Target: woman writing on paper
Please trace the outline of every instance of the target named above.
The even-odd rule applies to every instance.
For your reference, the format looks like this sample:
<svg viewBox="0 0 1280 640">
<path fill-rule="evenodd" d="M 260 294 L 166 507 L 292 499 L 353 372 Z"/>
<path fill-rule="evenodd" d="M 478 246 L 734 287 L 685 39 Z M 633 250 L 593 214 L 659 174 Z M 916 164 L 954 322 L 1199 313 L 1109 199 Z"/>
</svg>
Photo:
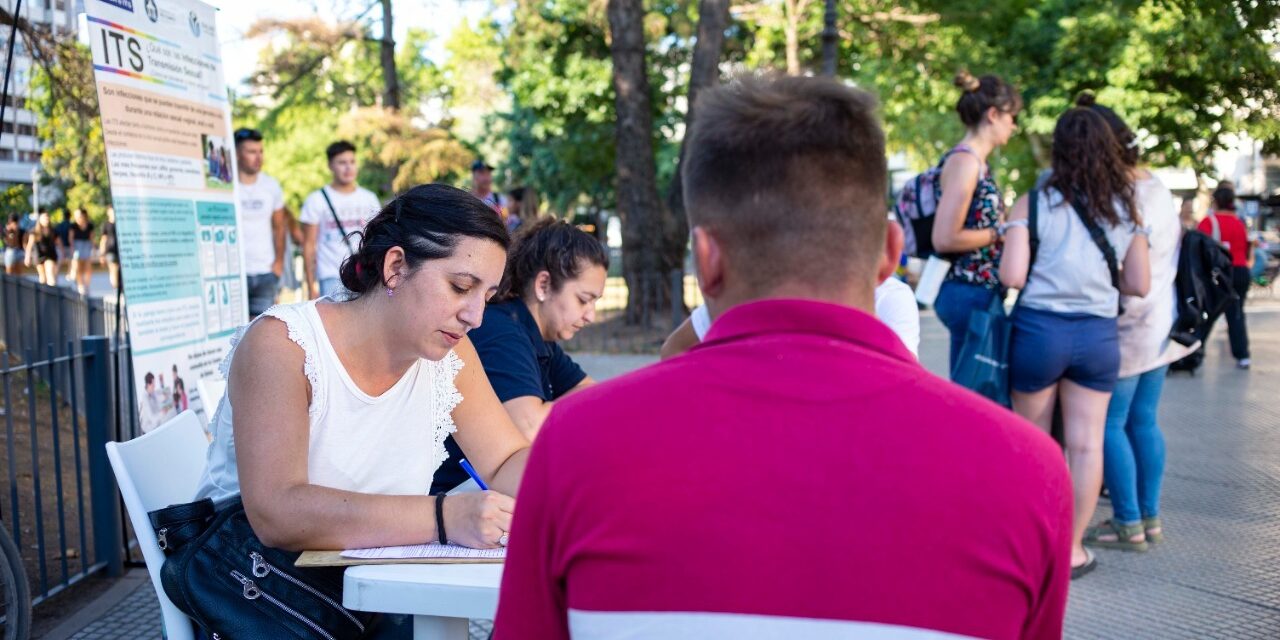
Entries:
<svg viewBox="0 0 1280 640">
<path fill-rule="evenodd" d="M 525 224 L 514 239 L 500 291 L 484 312 L 484 324 L 470 335 L 492 387 L 515 425 L 532 441 L 556 400 L 595 382 L 562 350 L 558 342 L 572 338 L 579 330 L 594 321 L 595 303 L 603 295 L 609 261 L 606 248 L 593 236 L 564 221 L 548 218 Z M 451 456 L 436 473 L 433 492 L 447 491 L 468 479 L 457 461 L 471 452 L 451 438 L 445 442 Z"/>
<path fill-rule="evenodd" d="M 243 331 L 224 364 L 229 389 L 212 420 L 213 441 L 198 496 L 224 503 L 239 495 L 257 537 L 267 546 L 292 550 L 357 548 L 414 544 L 442 540 L 478 549 L 504 545 L 529 446 L 494 395 L 467 333 L 481 324 L 485 304 L 501 282 L 509 238 L 504 226 L 481 201 L 458 189 L 442 185 L 417 186 L 388 204 L 366 227 L 357 252 L 342 265 L 341 278 L 351 297 L 275 306 Z M 443 441 L 453 433 L 492 490 L 442 497 L 428 496 L 433 474 L 446 457 Z"/>
</svg>

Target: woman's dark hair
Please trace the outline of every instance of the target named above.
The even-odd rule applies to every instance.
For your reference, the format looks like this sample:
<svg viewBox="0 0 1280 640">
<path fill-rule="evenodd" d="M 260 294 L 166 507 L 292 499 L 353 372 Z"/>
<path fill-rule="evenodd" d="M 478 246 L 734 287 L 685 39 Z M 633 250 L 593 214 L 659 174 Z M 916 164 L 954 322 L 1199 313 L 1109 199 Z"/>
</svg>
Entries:
<svg viewBox="0 0 1280 640">
<path fill-rule="evenodd" d="M 606 248 L 593 236 L 564 221 L 549 217 L 545 217 L 517 231 L 509 253 L 506 271 L 495 300 L 506 301 L 520 299 L 542 271 L 549 272 L 552 291 L 559 291 L 564 283 L 579 276 L 585 265 L 598 265 L 608 270 L 609 258 Z"/>
<path fill-rule="evenodd" d="M 1125 208 L 1134 224 L 1141 225 L 1141 218 L 1134 202 L 1134 186 L 1127 166 L 1121 156 L 1121 148 L 1105 119 L 1091 108 L 1077 107 L 1069 110 L 1059 118 L 1053 135 L 1052 162 L 1053 172 L 1046 184 L 1073 202 L 1081 202 L 1085 210 L 1081 212 L 1095 221 L 1104 221 L 1112 226 L 1120 224 L 1123 217 L 1117 209 L 1117 201 Z"/>
<path fill-rule="evenodd" d="M 1111 129 L 1114 136 L 1121 147 L 1121 159 L 1130 167 L 1134 167 L 1138 164 L 1140 157 L 1140 146 L 1137 136 L 1122 118 L 1111 109 L 1105 106 L 1097 104 L 1095 95 L 1090 92 L 1082 92 L 1076 99 L 1076 106 L 1090 109 L 1102 116 Z"/>
<path fill-rule="evenodd" d="M 1220 187 L 1213 191 L 1212 196 L 1216 210 L 1236 211 L 1235 194 L 1234 190 L 1228 187 Z"/>
<path fill-rule="evenodd" d="M 422 262 L 450 257 L 462 236 L 490 240 L 507 250 L 510 245 L 510 237 L 503 223 L 489 206 L 465 191 L 444 184 L 427 184 L 415 187 L 392 200 L 359 232 L 360 242 L 358 250 L 342 264 L 340 273 L 343 286 L 358 296 L 386 284 L 383 280 L 383 265 L 387 250 L 401 246 L 410 269 L 416 269 Z"/>
<path fill-rule="evenodd" d="M 994 75 L 987 75 L 977 78 L 966 71 L 959 71 L 952 82 L 963 91 L 956 105 L 956 109 L 962 122 L 969 128 L 976 128 L 982 123 L 988 110 L 993 107 L 1003 112 L 1015 114 L 1022 110 L 1023 104 L 1021 96 L 1013 85 Z"/>
</svg>

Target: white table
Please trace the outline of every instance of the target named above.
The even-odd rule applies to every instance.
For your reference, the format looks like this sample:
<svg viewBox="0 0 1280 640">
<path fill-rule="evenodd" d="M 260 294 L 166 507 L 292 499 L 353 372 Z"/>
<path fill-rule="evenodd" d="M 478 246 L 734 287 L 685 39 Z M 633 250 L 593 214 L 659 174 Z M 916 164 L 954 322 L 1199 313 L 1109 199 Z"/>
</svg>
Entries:
<svg viewBox="0 0 1280 640">
<path fill-rule="evenodd" d="M 407 564 L 403 565 L 369 565 L 352 567 L 346 570 L 344 579 L 343 606 L 359 611 L 413 615 L 415 640 L 467 640 L 469 619 L 494 619 L 496 612 L 503 564 L 460 564 L 446 565 Z"/>
</svg>

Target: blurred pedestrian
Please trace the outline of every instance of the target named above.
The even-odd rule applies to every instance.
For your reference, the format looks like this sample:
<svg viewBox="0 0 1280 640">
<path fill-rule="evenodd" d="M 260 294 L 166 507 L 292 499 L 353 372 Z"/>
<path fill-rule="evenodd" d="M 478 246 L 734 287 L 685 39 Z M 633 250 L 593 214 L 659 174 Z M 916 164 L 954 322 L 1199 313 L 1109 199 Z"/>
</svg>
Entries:
<svg viewBox="0 0 1280 640">
<path fill-rule="evenodd" d="M 1013 317 L 1009 367 L 1013 409 L 1049 433 L 1053 427 L 1055 406 L 1061 404 L 1063 430 L 1074 493 L 1072 578 L 1083 576 L 1097 567 L 1094 555 L 1083 546 L 1083 536 L 1093 514 L 1102 484 L 1103 442 L 1108 406 L 1121 367 L 1117 321 L 1121 294 L 1144 297 L 1151 286 L 1147 238 L 1150 233 L 1135 205 L 1133 177 L 1122 157 L 1124 151 L 1104 119 L 1090 108 L 1078 107 L 1067 111 L 1058 121 L 1053 135 L 1052 172 L 1044 186 L 1019 199 L 1012 212 L 999 279 L 1008 286 L 1022 289 Z M 1034 224 L 1039 247 L 1033 257 L 1030 225 Z"/>
<path fill-rule="evenodd" d="M 120 258 L 116 224 L 116 217 L 113 205 L 108 205 L 106 209 L 106 221 L 103 223 L 99 243 L 99 259 L 107 268 L 111 285 L 114 290 L 118 290 L 120 286 Z"/>
<path fill-rule="evenodd" d="M 1229 305 L 1225 313 L 1232 356 L 1236 359 L 1238 368 L 1248 370 L 1251 365 L 1249 340 L 1244 309 L 1251 281 L 1251 271 L 1255 257 L 1247 226 L 1237 215 L 1235 193 L 1229 182 L 1223 181 L 1212 195 L 1214 210 L 1199 223 L 1198 229 L 1220 243 L 1230 252 L 1233 266 L 1232 279 L 1238 298 Z M 1202 340 L 1207 344 L 1212 325 L 1205 332 Z"/>
<path fill-rule="evenodd" d="M 11 213 L 5 225 L 4 232 L 4 267 L 7 275 L 20 275 L 24 258 L 25 238 L 26 234 L 21 225 L 21 216 L 17 213 Z"/>
<path fill-rule="evenodd" d="M 72 264 L 70 272 L 74 285 L 82 296 L 88 296 L 92 278 L 93 234 L 96 227 L 89 218 L 87 211 L 82 207 L 75 210 L 72 223 L 68 230 L 68 241 L 72 251 L 71 256 Z"/>
<path fill-rule="evenodd" d="M 935 301 L 936 314 L 950 333 L 950 367 L 954 369 L 973 311 L 988 309 L 994 298 L 1003 294 L 998 271 L 1002 247 L 999 231 L 1005 212 L 1003 195 L 987 163 L 990 154 L 1007 143 L 1017 127 L 1017 117 L 1022 107 L 1022 99 L 1015 87 L 997 76 L 987 75 L 977 78 L 966 72 L 960 72 L 954 82 L 963 91 L 955 107 L 967 131 L 959 143 L 945 154 L 940 162 L 942 168 L 932 240 L 934 251 L 950 258 L 952 265 Z"/>
<path fill-rule="evenodd" d="M 358 166 L 355 146 L 346 141 L 336 141 L 325 150 L 332 182 L 309 195 L 303 203 L 300 218 L 304 231 L 303 251 L 308 280 L 308 299 L 344 294 L 340 276 L 341 266 L 361 242 L 359 234 L 380 209 L 380 204 L 375 194 L 357 184 Z"/>
<path fill-rule="evenodd" d="M 1126 312 L 1116 320 L 1120 351 L 1120 375 L 1108 406 L 1104 443 L 1104 476 L 1114 516 L 1086 533 L 1085 545 L 1141 552 L 1164 538 L 1159 516 L 1159 501 L 1165 462 L 1165 443 L 1157 421 L 1158 408 L 1169 364 L 1192 351 L 1168 338 L 1174 322 L 1175 285 L 1182 232 L 1172 193 L 1158 178 L 1140 164 L 1140 146 L 1137 136 L 1113 110 L 1085 99 L 1077 102 L 1104 117 L 1123 149 L 1121 157 L 1134 182 L 1134 201 L 1144 223 L 1149 226 L 1150 291 L 1146 297 L 1123 296 L 1121 302 Z"/>
<path fill-rule="evenodd" d="M 57 286 L 59 254 L 59 243 L 57 235 L 47 212 L 42 211 L 38 214 L 36 225 L 28 235 L 27 240 L 26 257 L 28 265 L 36 269 L 38 282 L 50 286 Z"/>
<path fill-rule="evenodd" d="M 259 131 L 243 127 L 234 133 L 241 226 L 248 300 L 249 320 L 255 318 L 274 304 L 285 267 L 285 245 L 287 226 L 283 191 L 278 181 L 262 171 L 264 158 L 263 137 Z"/>
</svg>

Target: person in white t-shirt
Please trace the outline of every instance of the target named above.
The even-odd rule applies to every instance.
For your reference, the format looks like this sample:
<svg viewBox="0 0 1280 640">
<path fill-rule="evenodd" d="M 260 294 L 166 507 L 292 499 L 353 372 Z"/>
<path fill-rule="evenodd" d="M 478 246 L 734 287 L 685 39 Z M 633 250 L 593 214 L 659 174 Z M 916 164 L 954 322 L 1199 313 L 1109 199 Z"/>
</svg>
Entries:
<svg viewBox="0 0 1280 640">
<path fill-rule="evenodd" d="M 284 265 L 286 224 L 283 192 L 278 181 L 261 171 L 263 163 L 263 136 L 258 130 L 242 128 L 233 133 L 237 160 L 238 196 L 244 256 L 244 269 L 248 291 L 249 320 L 255 318 L 274 304 Z"/>
<path fill-rule="evenodd" d="M 909 351 L 918 358 L 920 331 L 919 310 L 912 289 L 905 283 L 890 276 L 875 289 L 875 313 L 877 318 L 895 332 Z M 701 341 L 709 330 L 712 320 L 706 306 L 702 305 L 696 308 L 688 319 L 666 340 L 661 350 L 661 358 L 665 360 L 682 353 Z"/>
<path fill-rule="evenodd" d="M 308 283 L 308 297 L 312 299 L 342 292 L 340 269 L 342 264 L 358 247 L 360 237 L 352 235 L 363 230 L 367 221 L 377 214 L 381 206 L 376 196 L 356 183 L 357 165 L 354 145 L 346 141 L 339 141 L 329 145 L 326 151 L 333 182 L 309 195 L 302 206 L 300 217 L 304 234 L 303 253 Z"/>
</svg>

